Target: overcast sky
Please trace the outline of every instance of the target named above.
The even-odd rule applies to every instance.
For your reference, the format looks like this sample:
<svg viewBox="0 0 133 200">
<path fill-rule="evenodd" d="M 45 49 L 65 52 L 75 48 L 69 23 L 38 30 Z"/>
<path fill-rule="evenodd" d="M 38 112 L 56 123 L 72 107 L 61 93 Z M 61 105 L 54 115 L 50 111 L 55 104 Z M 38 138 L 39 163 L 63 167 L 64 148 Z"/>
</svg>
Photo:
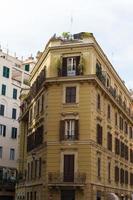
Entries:
<svg viewBox="0 0 133 200">
<path fill-rule="evenodd" d="M 9 49 L 9 53 L 13 54 L 16 52 L 17 56 L 21 57 L 22 56 L 26 57 L 31 54 L 36 55 L 37 50 L 43 50 L 47 42 L 51 36 L 55 33 L 60 34 L 63 32 L 69 32 L 74 33 L 86 31 L 88 32 L 92 32 L 96 38 L 98 42 L 113 65 L 121 77 L 125 82 L 128 88 L 133 88 L 133 0 L 66 0 L 68 1 L 62 0 L 0 0 L 0 43 L 3 49 Z M 71 25 L 71 18 L 73 18 L 73 22 Z"/>
</svg>

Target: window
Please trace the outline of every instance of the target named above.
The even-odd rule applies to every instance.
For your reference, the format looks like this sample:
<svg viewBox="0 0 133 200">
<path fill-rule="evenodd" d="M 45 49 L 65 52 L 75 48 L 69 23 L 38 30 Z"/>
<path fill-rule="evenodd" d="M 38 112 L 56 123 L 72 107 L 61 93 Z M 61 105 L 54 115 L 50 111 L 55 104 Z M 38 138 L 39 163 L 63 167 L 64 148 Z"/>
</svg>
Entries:
<svg viewBox="0 0 133 200">
<path fill-rule="evenodd" d="M 1 104 L 0 105 L 0 115 L 3 116 L 4 116 L 4 114 L 5 106 Z"/>
<path fill-rule="evenodd" d="M 11 148 L 10 151 L 10 160 L 15 160 L 15 149 Z"/>
<path fill-rule="evenodd" d="M 120 130 L 123 130 L 123 119 L 120 115 L 119 120 L 119 126 Z"/>
<path fill-rule="evenodd" d="M 128 133 L 128 125 L 126 121 L 125 120 L 124 126 L 125 124 L 124 129 L 126 130 L 124 130 L 127 135 Z"/>
<path fill-rule="evenodd" d="M 13 88 L 13 99 L 17 99 L 17 89 Z"/>
<path fill-rule="evenodd" d="M 118 138 L 115 138 L 115 154 L 118 155 L 120 154 L 120 142 Z"/>
<path fill-rule="evenodd" d="M 111 79 L 109 75 L 107 73 L 107 87 L 109 88 L 111 84 Z"/>
<path fill-rule="evenodd" d="M 33 200 L 33 194 L 34 193 L 30 192 L 30 200 Z"/>
<path fill-rule="evenodd" d="M 130 173 L 130 185 L 133 186 L 133 173 Z"/>
<path fill-rule="evenodd" d="M 102 126 L 99 124 L 97 124 L 97 138 L 96 139 L 98 144 L 102 145 Z"/>
<path fill-rule="evenodd" d="M 123 159 L 125 156 L 125 152 L 124 154 L 125 150 L 125 145 L 122 141 L 121 144 L 121 154 L 120 154 Z"/>
<path fill-rule="evenodd" d="M 99 109 L 100 111 L 101 105 L 101 101 L 100 94 L 98 94 L 97 97 L 97 109 Z"/>
<path fill-rule="evenodd" d="M 111 162 L 108 162 L 108 181 L 112 180 L 111 179 Z"/>
<path fill-rule="evenodd" d="M 9 73 L 10 69 L 8 67 L 4 66 L 3 67 L 3 77 L 9 78 Z"/>
<path fill-rule="evenodd" d="M 2 124 L 0 124 L 0 136 L 1 134 L 4 138 L 6 135 L 6 126 Z"/>
<path fill-rule="evenodd" d="M 66 87 L 66 101 L 64 102 L 69 103 L 76 103 L 76 87 Z"/>
<path fill-rule="evenodd" d="M 112 151 L 112 135 L 109 131 L 107 134 L 107 149 L 111 151 Z"/>
<path fill-rule="evenodd" d="M 119 125 L 118 124 L 118 116 L 116 112 L 115 114 L 115 126 Z"/>
<path fill-rule="evenodd" d="M 11 137 L 12 139 L 16 139 L 17 137 L 17 128 L 13 127 L 12 128 Z"/>
<path fill-rule="evenodd" d="M 12 110 L 12 119 L 16 119 L 16 113 L 17 111 L 14 107 Z"/>
<path fill-rule="evenodd" d="M 2 160 L 3 149 L 2 145 L 1 147 L 0 145 L 0 157 Z"/>
<path fill-rule="evenodd" d="M 119 169 L 116 165 L 115 168 L 115 182 L 117 182 L 118 184 L 119 180 Z"/>
<path fill-rule="evenodd" d="M 120 172 L 120 183 L 123 184 L 124 182 L 125 177 L 124 176 L 124 171 L 121 167 Z"/>
<path fill-rule="evenodd" d="M 129 134 L 130 138 L 133 138 L 133 134 L 132 127 L 130 127 L 129 130 Z"/>
<path fill-rule="evenodd" d="M 129 171 L 125 170 L 125 184 L 128 184 L 128 172 Z"/>
<path fill-rule="evenodd" d="M 128 160 L 128 155 L 129 155 L 128 151 L 128 147 L 129 146 L 125 145 L 124 150 L 125 150 L 124 155 L 125 153 L 125 159 Z"/>
<path fill-rule="evenodd" d="M 27 192 L 27 200 L 29 200 L 29 192 Z"/>
<path fill-rule="evenodd" d="M 97 175 L 100 179 L 101 173 L 101 159 L 102 158 L 98 157 L 97 162 Z"/>
<path fill-rule="evenodd" d="M 39 161 L 39 177 L 41 177 L 42 171 L 42 160 L 40 156 Z"/>
<path fill-rule="evenodd" d="M 73 76 L 78 75 L 80 74 L 80 70 L 78 68 L 80 60 L 80 56 L 76 56 L 72 57 L 65 57 L 63 58 L 62 67 L 62 76 Z"/>
<path fill-rule="evenodd" d="M 33 161 L 31 161 L 31 170 L 30 173 L 31 171 L 30 177 L 32 181 L 33 175 Z"/>
<path fill-rule="evenodd" d="M 29 181 L 30 177 L 30 163 L 28 163 L 27 170 L 27 178 Z"/>
<path fill-rule="evenodd" d="M 44 109 L 44 95 L 42 95 L 41 98 L 41 107 L 40 111 L 43 111 Z"/>
<path fill-rule="evenodd" d="M 107 110 L 107 118 L 110 119 L 111 117 L 111 110 L 110 105 L 108 105 Z"/>
<path fill-rule="evenodd" d="M 4 84 L 2 84 L 2 89 L 1 93 L 2 95 L 6 95 L 6 85 Z"/>
<path fill-rule="evenodd" d="M 131 148 L 130 151 L 130 162 L 133 163 L 133 150 Z"/>
<path fill-rule="evenodd" d="M 29 72 L 29 68 L 30 70 L 29 66 L 30 68 L 29 64 L 26 64 L 25 67 L 25 71 Z"/>
<path fill-rule="evenodd" d="M 79 133 L 79 120 L 71 119 L 67 119 L 69 120 L 61 120 L 60 123 L 60 140 L 74 140 L 78 139 Z"/>
<path fill-rule="evenodd" d="M 39 115 L 40 105 L 40 99 L 38 99 L 37 102 L 37 113 L 35 114 Z"/>
<path fill-rule="evenodd" d="M 74 57 L 69 57 L 71 58 L 67 58 L 67 75 L 69 76 L 76 75 L 76 58 Z"/>
<path fill-rule="evenodd" d="M 38 160 L 35 160 L 34 164 L 35 168 L 34 166 L 35 172 L 34 170 L 35 179 L 37 176 L 37 172 Z"/>
<path fill-rule="evenodd" d="M 34 200 L 38 199 L 37 198 L 37 192 L 35 190 L 34 195 Z"/>
</svg>

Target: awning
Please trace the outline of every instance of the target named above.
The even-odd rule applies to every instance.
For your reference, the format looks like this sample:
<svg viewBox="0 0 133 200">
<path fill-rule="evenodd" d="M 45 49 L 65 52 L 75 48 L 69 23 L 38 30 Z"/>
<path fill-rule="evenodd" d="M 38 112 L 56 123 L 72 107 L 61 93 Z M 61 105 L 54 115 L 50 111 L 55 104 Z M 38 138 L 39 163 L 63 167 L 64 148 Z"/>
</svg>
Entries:
<svg viewBox="0 0 133 200">
<path fill-rule="evenodd" d="M 114 193 L 109 193 L 108 196 L 108 200 L 119 200 L 118 196 Z"/>
</svg>

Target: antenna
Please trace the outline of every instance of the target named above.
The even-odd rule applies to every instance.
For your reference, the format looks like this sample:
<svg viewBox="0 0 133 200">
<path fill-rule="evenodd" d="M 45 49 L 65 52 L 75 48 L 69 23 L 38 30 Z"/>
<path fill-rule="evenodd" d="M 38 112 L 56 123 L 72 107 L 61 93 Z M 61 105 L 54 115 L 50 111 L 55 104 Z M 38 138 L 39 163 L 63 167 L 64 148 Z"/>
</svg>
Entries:
<svg viewBox="0 0 133 200">
<path fill-rule="evenodd" d="M 71 11 L 70 18 L 70 34 L 72 34 L 73 22 L 73 16 Z"/>
<path fill-rule="evenodd" d="M 6 46 L 7 56 L 9 52 L 8 45 L 8 43 Z"/>
</svg>

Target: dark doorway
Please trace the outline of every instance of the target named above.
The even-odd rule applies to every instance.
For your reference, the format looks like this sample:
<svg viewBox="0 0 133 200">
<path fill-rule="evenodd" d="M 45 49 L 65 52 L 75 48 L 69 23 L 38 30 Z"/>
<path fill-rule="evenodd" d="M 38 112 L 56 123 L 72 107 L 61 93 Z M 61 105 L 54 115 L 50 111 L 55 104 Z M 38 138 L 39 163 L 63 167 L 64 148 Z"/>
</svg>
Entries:
<svg viewBox="0 0 133 200">
<path fill-rule="evenodd" d="M 10 196 L 0 196 L 0 200 L 14 200 L 14 197 Z"/>
<path fill-rule="evenodd" d="M 97 195 L 96 200 L 101 200 L 101 191 L 97 191 Z"/>
<path fill-rule="evenodd" d="M 74 155 L 64 155 L 64 182 L 73 182 L 74 180 Z"/>
<path fill-rule="evenodd" d="M 61 200 L 75 200 L 75 191 L 73 190 L 62 190 L 61 193 Z"/>
</svg>

